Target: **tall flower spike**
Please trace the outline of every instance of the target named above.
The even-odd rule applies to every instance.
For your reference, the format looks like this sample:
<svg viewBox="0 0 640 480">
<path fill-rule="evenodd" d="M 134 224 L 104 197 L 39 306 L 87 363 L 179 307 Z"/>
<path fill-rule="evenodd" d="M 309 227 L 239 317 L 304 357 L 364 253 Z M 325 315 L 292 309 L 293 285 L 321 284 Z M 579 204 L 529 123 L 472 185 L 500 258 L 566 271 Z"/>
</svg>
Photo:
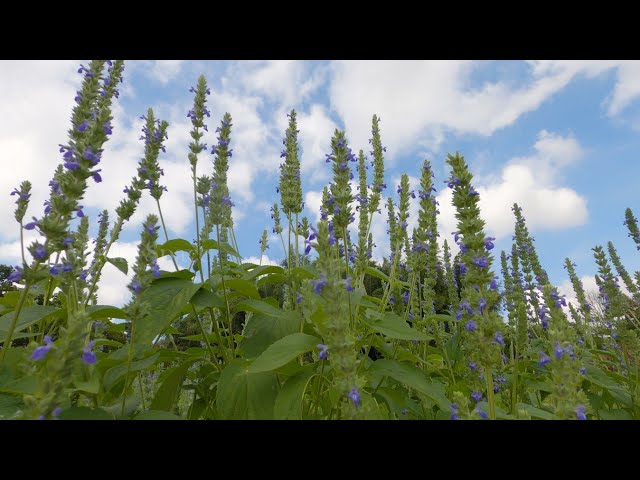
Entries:
<svg viewBox="0 0 640 480">
<path fill-rule="evenodd" d="M 637 299 L 638 299 L 640 292 L 628 273 L 626 269 L 623 265 L 612 242 L 610 240 L 607 245 L 609 255 L 614 266 L 618 274 L 622 279 L 625 285 L 631 294 Z"/>
<path fill-rule="evenodd" d="M 369 228 L 369 202 L 367 184 L 367 170 L 365 160 L 364 152 L 360 149 L 358 158 L 359 190 L 356 200 L 359 204 L 356 208 L 359 212 L 358 239 L 358 254 L 357 258 L 358 270 L 363 271 L 366 267 L 369 260 L 367 235 Z"/>
<path fill-rule="evenodd" d="M 159 200 L 166 188 L 160 185 L 160 177 L 164 174 L 163 170 L 159 167 L 158 158 L 160 150 L 165 151 L 163 141 L 168 138 L 167 134 L 168 122 L 155 119 L 153 111 L 150 107 L 146 116 L 141 117 L 147 121 L 142 129 L 143 135 L 140 139 L 145 141 L 145 153 L 143 159 L 139 162 L 138 175 L 145 188 L 149 190 L 151 195 L 155 200 Z"/>
<path fill-rule="evenodd" d="M 378 208 L 380 204 L 382 190 L 387 186 L 384 183 L 384 157 L 383 152 L 387 150 L 382 146 L 381 142 L 379 124 L 380 118 L 373 114 L 372 121 L 372 138 L 369 140 L 373 147 L 372 154 L 373 159 L 372 164 L 374 168 L 374 174 L 369 205 L 370 212 L 375 212 Z"/>
<path fill-rule="evenodd" d="M 331 141 L 332 152 L 329 157 L 332 161 L 333 175 L 333 182 L 330 187 L 332 201 L 333 222 L 336 233 L 336 238 L 342 238 L 343 232 L 353 220 L 351 206 L 353 199 L 350 183 L 350 171 L 349 162 L 356 160 L 348 147 L 345 132 L 336 129 L 333 137 Z"/>
<path fill-rule="evenodd" d="M 624 223 L 629 231 L 629 236 L 633 239 L 636 244 L 638 250 L 640 250 L 640 232 L 638 226 L 637 219 L 635 218 L 631 209 L 627 208 L 625 212 L 625 219 Z"/>
<path fill-rule="evenodd" d="M 23 181 L 20 186 L 20 189 L 15 189 L 11 192 L 11 196 L 17 195 L 15 203 L 17 205 L 16 209 L 14 213 L 14 217 L 18 223 L 22 224 L 22 222 L 28 208 L 32 185 L 29 181 Z"/>
<path fill-rule="evenodd" d="M 284 141 L 285 147 L 285 162 L 281 165 L 280 182 L 280 189 L 282 209 L 286 216 L 302 212 L 302 204 L 303 200 L 300 175 L 300 162 L 298 157 L 299 153 L 297 136 L 298 134 L 295 109 L 288 114 L 289 122 Z"/>
<path fill-rule="evenodd" d="M 212 149 L 212 153 L 215 154 L 213 180 L 216 186 L 211 198 L 212 206 L 209 211 L 210 213 L 210 220 L 213 225 L 219 225 L 223 227 L 233 227 L 231 204 L 227 178 L 227 172 L 229 167 L 228 160 L 230 158 L 232 150 L 229 148 L 232 123 L 232 119 L 230 113 L 225 113 L 220 125 L 216 130 L 217 135 L 217 142 Z M 223 232 L 227 229 L 223 228 Z"/>
</svg>

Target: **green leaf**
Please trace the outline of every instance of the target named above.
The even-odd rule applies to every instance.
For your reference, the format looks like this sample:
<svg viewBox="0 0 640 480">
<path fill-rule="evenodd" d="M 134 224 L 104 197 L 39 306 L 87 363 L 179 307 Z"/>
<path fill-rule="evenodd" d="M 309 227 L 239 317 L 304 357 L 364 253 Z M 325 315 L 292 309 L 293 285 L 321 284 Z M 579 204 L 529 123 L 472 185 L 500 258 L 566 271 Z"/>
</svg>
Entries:
<svg viewBox="0 0 640 480">
<path fill-rule="evenodd" d="M 160 278 L 177 278 L 188 279 L 186 280 L 192 279 L 196 274 L 186 269 L 176 271 L 160 271 Z"/>
<path fill-rule="evenodd" d="M 0 386 L 0 392 L 21 395 L 33 395 L 36 393 L 38 384 L 36 377 L 29 376 L 27 377 L 23 377 L 7 383 Z"/>
<path fill-rule="evenodd" d="M 190 252 L 188 253 L 195 251 L 195 247 L 191 243 L 186 240 L 182 239 L 172 239 L 160 245 L 157 245 L 156 251 L 159 258 L 179 251 Z"/>
<path fill-rule="evenodd" d="M 204 251 L 205 250 L 217 250 L 225 252 L 233 256 L 239 257 L 240 256 L 237 251 L 227 243 L 220 243 L 216 241 L 211 239 L 207 239 L 200 243 Z"/>
<path fill-rule="evenodd" d="M 238 303 L 233 309 L 234 313 L 240 311 L 250 311 L 255 313 L 259 313 L 276 317 L 281 317 L 286 316 L 288 312 L 280 308 L 274 306 L 270 304 L 263 300 L 248 299 Z"/>
<path fill-rule="evenodd" d="M 251 280 L 259 276 L 264 275 L 277 273 L 281 274 L 284 273 L 284 269 L 281 267 L 273 265 L 265 265 L 261 266 L 257 266 L 244 275 L 244 280 Z"/>
<path fill-rule="evenodd" d="M 128 263 L 126 259 L 121 257 L 113 258 L 111 258 L 107 257 L 106 260 L 113 265 L 124 274 L 127 275 L 128 273 Z"/>
<path fill-rule="evenodd" d="M 365 274 L 378 278 L 388 283 L 390 283 L 390 278 L 383 272 L 376 268 L 369 266 L 365 268 Z"/>
<path fill-rule="evenodd" d="M 605 372 L 598 368 L 593 366 L 586 366 L 587 374 L 587 379 L 591 382 L 607 390 L 614 398 L 617 402 L 626 407 L 631 407 L 634 405 L 630 394 L 623 389 L 620 385 L 608 376 Z"/>
<path fill-rule="evenodd" d="M 249 373 L 256 373 L 274 370 L 286 364 L 300 355 L 312 350 L 320 343 L 320 338 L 302 333 L 294 333 L 279 340 L 270 346 L 254 361 L 249 369 Z"/>
<path fill-rule="evenodd" d="M 274 410 L 274 418 L 278 420 L 298 420 L 302 419 L 302 403 L 306 389 L 310 381 L 314 374 L 315 369 L 315 365 L 309 365 L 305 370 L 297 375 L 290 377 L 285 383 L 279 393 L 275 401 Z"/>
<path fill-rule="evenodd" d="M 282 317 L 278 317 L 262 314 L 255 314 L 248 320 L 243 333 L 244 337 L 239 346 L 244 353 L 246 358 L 255 358 L 265 351 L 271 344 L 289 335 L 300 331 L 301 318 L 289 311 L 290 315 Z"/>
<path fill-rule="evenodd" d="M 249 373 L 249 363 L 241 360 L 236 360 L 226 366 L 219 380 L 216 399 L 216 406 L 222 416 L 227 419 L 273 419 L 273 412 L 278 386 L 277 376 L 274 372 Z"/>
<path fill-rule="evenodd" d="M 259 293 L 255 285 L 251 282 L 246 280 L 240 279 L 225 280 L 225 287 L 242 294 L 250 298 L 259 300 L 261 298 Z M 222 282 L 218 285 L 221 286 Z"/>
<path fill-rule="evenodd" d="M 119 308 L 111 306 L 105 305 L 86 306 L 86 311 L 91 319 L 97 319 L 112 318 L 119 319 L 129 319 L 125 311 Z"/>
<path fill-rule="evenodd" d="M 133 342 L 137 344 L 149 344 L 175 320 L 197 291 L 201 288 L 201 284 L 195 284 L 188 280 L 176 278 L 167 278 L 154 281 L 151 285 L 139 298 L 143 301 L 148 301 L 150 305 L 149 315 L 137 327 Z"/>
<path fill-rule="evenodd" d="M 553 413 L 541 409 L 528 404 L 520 403 L 516 403 L 516 410 L 523 410 L 529 413 L 532 418 L 547 420 L 551 420 L 556 419 Z"/>
<path fill-rule="evenodd" d="M 72 407 L 62 411 L 58 418 L 61 420 L 113 420 L 113 417 L 106 411 L 100 408 L 94 409 L 86 407 Z"/>
<path fill-rule="evenodd" d="M 15 337 L 15 333 L 21 331 L 38 322 L 55 318 L 61 316 L 65 313 L 64 310 L 51 306 L 33 305 L 22 309 L 16 326 L 14 332 L 14 339 Z M 0 342 L 5 342 L 8 332 L 16 312 L 14 311 L 0 317 Z"/>
<path fill-rule="evenodd" d="M 198 360 L 197 358 L 184 361 L 177 366 L 165 372 L 169 372 L 164 380 L 158 389 L 156 394 L 150 406 L 151 410 L 158 410 L 171 411 L 177 402 L 180 389 L 188 370 L 194 362 Z"/>
<path fill-rule="evenodd" d="M 388 338 L 403 340 L 421 340 L 425 341 L 431 338 L 423 333 L 410 327 L 408 323 L 396 314 L 392 312 L 385 312 L 384 314 L 371 310 L 367 310 L 366 314 L 362 320 L 373 330 L 383 334 Z"/>
<path fill-rule="evenodd" d="M 107 370 L 103 378 L 103 384 L 107 390 L 123 377 L 126 375 L 127 369 L 126 363 L 122 363 Z M 142 359 L 132 362 L 130 366 L 130 372 L 134 372 L 143 370 L 155 364 L 160 356 L 159 352 Z M 129 348 L 126 347 L 113 353 L 110 356 L 106 361 L 117 359 L 123 362 L 126 362 L 126 358 L 122 359 L 118 359 L 119 355 L 115 355 Z"/>
<path fill-rule="evenodd" d="M 133 418 L 133 420 L 182 420 L 184 419 L 170 412 L 158 410 L 150 410 L 142 413 Z"/>
<path fill-rule="evenodd" d="M 623 409 L 612 409 L 608 410 L 604 409 L 600 409 L 602 410 L 598 410 L 598 414 L 602 420 L 633 420 L 632 415 L 627 410 Z"/>
<path fill-rule="evenodd" d="M 90 381 L 86 382 L 74 381 L 74 385 L 77 390 L 86 392 L 92 394 L 98 394 L 100 388 L 100 384 L 99 380 L 95 377 Z"/>
<path fill-rule="evenodd" d="M 190 302 L 198 307 L 211 308 L 225 308 L 224 300 L 218 295 L 205 288 L 201 288 L 201 289 L 197 291 L 195 295 L 191 298 Z"/>
<path fill-rule="evenodd" d="M 385 375 L 423 394 L 436 403 L 440 409 L 446 410 L 450 408 L 451 401 L 446 397 L 444 385 L 434 381 L 426 376 L 424 372 L 412 365 L 399 363 L 393 360 L 382 359 L 374 362 L 367 372 L 378 376 Z"/>
</svg>

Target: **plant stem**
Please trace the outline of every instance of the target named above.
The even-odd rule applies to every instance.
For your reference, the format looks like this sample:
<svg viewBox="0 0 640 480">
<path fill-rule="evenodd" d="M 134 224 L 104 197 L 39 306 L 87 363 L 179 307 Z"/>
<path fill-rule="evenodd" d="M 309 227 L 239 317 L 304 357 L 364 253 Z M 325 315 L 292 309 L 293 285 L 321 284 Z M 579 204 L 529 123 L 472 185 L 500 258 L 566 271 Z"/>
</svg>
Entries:
<svg viewBox="0 0 640 480">
<path fill-rule="evenodd" d="M 161 222 L 165 236 L 167 243 L 169 240 L 168 234 L 162 212 L 160 204 L 158 199 L 156 199 L 158 209 Z M 177 272 L 179 269 L 173 253 L 174 252 L 170 252 L 173 264 Z M 200 250 L 199 239 L 198 241 L 198 255 L 200 254 Z M 197 207 L 196 209 L 196 223 L 198 223 Z M 197 226 L 196 231 L 198 234 L 198 239 L 199 237 L 198 228 Z M 199 261 L 199 255 L 198 257 L 198 263 Z M 201 267 L 200 270 L 202 275 Z"/>
<path fill-rule="evenodd" d="M 487 389 L 487 396 L 489 408 L 489 416 L 491 420 L 496 420 L 495 404 L 494 387 L 492 373 L 492 369 L 485 367 L 485 374 Z"/>
<path fill-rule="evenodd" d="M 4 343 L 4 347 L 0 351 L 0 364 L 2 364 L 4 360 L 6 353 L 11 347 L 12 340 L 15 329 L 18 322 L 18 319 L 27 297 L 28 292 L 31 287 L 31 283 L 27 283 L 24 289 L 23 289 L 18 303 Z"/>
<path fill-rule="evenodd" d="M 224 301 L 225 299 L 226 310 L 229 327 L 229 344 L 230 350 L 232 354 L 232 358 L 235 358 L 235 341 L 233 335 L 233 331 L 232 318 L 230 312 L 229 304 L 227 296 L 224 276 L 222 256 L 218 252 L 218 258 L 220 266 L 220 270 L 223 293 Z M 220 244 L 220 226 L 216 224 L 216 236 L 219 246 Z"/>
</svg>

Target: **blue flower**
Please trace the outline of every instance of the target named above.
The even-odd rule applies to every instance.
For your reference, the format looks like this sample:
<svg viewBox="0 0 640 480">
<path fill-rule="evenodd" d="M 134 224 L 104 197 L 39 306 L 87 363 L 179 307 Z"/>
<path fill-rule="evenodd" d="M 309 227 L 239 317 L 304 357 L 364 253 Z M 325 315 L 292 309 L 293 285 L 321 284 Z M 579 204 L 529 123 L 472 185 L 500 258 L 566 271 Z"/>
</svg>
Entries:
<svg viewBox="0 0 640 480">
<path fill-rule="evenodd" d="M 585 413 L 586 407 L 583 405 L 578 405 L 576 409 L 575 410 L 576 415 L 578 420 L 587 420 L 586 414 Z"/>
<path fill-rule="evenodd" d="M 83 120 L 85 121 L 81 124 L 77 126 L 77 131 L 83 132 L 87 130 L 88 126 L 88 122 L 87 120 Z"/>
<path fill-rule="evenodd" d="M 352 281 L 352 277 L 349 277 L 344 280 L 347 292 L 353 292 L 354 288 L 351 283 Z"/>
<path fill-rule="evenodd" d="M 477 370 L 477 366 L 476 362 L 470 362 L 468 365 L 471 370 L 473 371 Z"/>
<path fill-rule="evenodd" d="M 474 257 L 472 263 L 478 266 L 478 267 L 485 268 L 487 267 L 488 263 L 487 257 L 483 255 L 484 256 L 478 257 Z"/>
<path fill-rule="evenodd" d="M 323 360 L 327 359 L 328 355 L 328 346 L 323 344 L 319 344 L 315 346 L 320 350 L 319 357 L 322 361 Z"/>
<path fill-rule="evenodd" d="M 502 332 L 498 331 L 499 332 L 496 332 L 494 339 L 495 343 L 496 343 L 503 346 L 504 344 L 504 340 Z"/>
<path fill-rule="evenodd" d="M 83 349 L 82 360 L 85 364 L 89 365 L 93 365 L 97 362 L 97 358 L 94 352 L 91 350 L 95 344 L 95 341 L 90 341 Z"/>
<path fill-rule="evenodd" d="M 457 404 L 453 403 L 451 405 L 451 409 L 452 413 L 450 417 L 451 420 L 458 420 L 459 418 L 457 412 L 458 414 L 458 409 Z"/>
<path fill-rule="evenodd" d="M 97 170 L 90 173 L 92 173 L 92 177 L 95 182 L 98 183 L 102 182 L 102 178 L 100 174 L 98 173 L 102 170 L 100 169 Z"/>
<path fill-rule="evenodd" d="M 496 289 L 497 291 L 497 280 L 495 276 L 491 281 L 490 285 L 490 289 L 495 291 Z"/>
<path fill-rule="evenodd" d="M 111 135 L 112 133 L 112 128 L 111 123 L 110 121 L 105 124 L 104 125 L 103 127 L 105 135 Z"/>
<path fill-rule="evenodd" d="M 539 366 L 542 367 L 542 366 L 551 362 L 551 358 L 544 352 L 539 352 L 540 359 L 539 362 Z"/>
<path fill-rule="evenodd" d="M 480 194 L 475 190 L 473 186 L 471 186 L 468 193 L 468 196 L 476 196 Z"/>
<path fill-rule="evenodd" d="M 316 294 L 320 294 L 323 288 L 327 283 L 327 280 L 324 274 L 320 273 L 320 280 L 311 280 L 311 282 L 314 286 L 314 291 Z"/>
<path fill-rule="evenodd" d="M 304 297 L 299 293 L 301 292 L 296 292 L 296 304 L 298 304 L 302 301 Z"/>
<path fill-rule="evenodd" d="M 585 367 L 581 367 L 579 370 L 579 371 L 581 374 L 586 376 L 587 372 Z"/>
<path fill-rule="evenodd" d="M 222 202 L 232 207 L 236 205 L 231 201 L 231 200 L 229 196 L 225 196 L 222 198 Z"/>
<path fill-rule="evenodd" d="M 482 397 L 482 394 L 479 392 L 473 392 L 471 395 L 472 401 L 473 399 L 476 403 L 477 402 L 481 401 Z"/>
<path fill-rule="evenodd" d="M 43 260 L 47 256 L 47 252 L 44 246 L 38 243 L 36 243 L 34 248 L 33 251 L 33 256 L 38 260 Z"/>
<path fill-rule="evenodd" d="M 479 301 L 479 309 L 481 313 L 487 305 L 487 302 L 482 296 Z"/>
<path fill-rule="evenodd" d="M 155 261 L 151 266 L 152 275 L 156 278 L 159 278 L 160 276 L 160 270 L 159 266 Z"/>
<path fill-rule="evenodd" d="M 488 250 L 492 250 L 494 247 L 493 241 L 496 239 L 493 237 L 488 237 L 486 238 L 485 239 L 485 248 Z"/>
<path fill-rule="evenodd" d="M 560 360 L 562 357 L 565 350 L 560 346 L 559 342 L 555 342 L 554 350 L 554 354 L 556 358 L 556 359 Z"/>
<path fill-rule="evenodd" d="M 15 266 L 13 271 L 11 273 L 7 278 L 8 283 L 9 282 L 19 282 L 22 278 L 24 274 L 24 272 L 22 268 L 18 266 Z"/>
<path fill-rule="evenodd" d="M 358 408 L 360 405 L 360 395 L 356 388 L 357 387 L 353 387 L 348 395 L 348 396 L 353 402 L 355 407 Z"/>
<path fill-rule="evenodd" d="M 402 295 L 403 301 L 405 305 L 408 304 L 409 300 L 409 292 L 406 291 L 402 293 Z"/>
<path fill-rule="evenodd" d="M 477 327 L 473 319 L 469 320 L 465 326 L 465 330 L 470 331 L 475 331 Z"/>
<path fill-rule="evenodd" d="M 45 335 L 44 340 L 46 345 L 37 347 L 32 354 L 31 357 L 32 360 L 40 360 L 44 358 L 47 353 L 53 346 L 53 342 L 51 336 Z"/>
<path fill-rule="evenodd" d="M 134 293 L 139 294 L 141 290 L 141 286 L 139 280 L 136 278 L 135 277 L 129 285 L 130 291 L 131 289 Z"/>
<path fill-rule="evenodd" d="M 24 227 L 27 230 L 33 230 L 40 225 L 39 221 L 35 218 L 37 217 L 32 217 L 33 221 L 26 224 Z"/>
<path fill-rule="evenodd" d="M 483 411 L 479 406 L 476 410 L 476 411 L 481 418 L 483 419 L 487 419 L 489 418 L 487 413 Z"/>
</svg>

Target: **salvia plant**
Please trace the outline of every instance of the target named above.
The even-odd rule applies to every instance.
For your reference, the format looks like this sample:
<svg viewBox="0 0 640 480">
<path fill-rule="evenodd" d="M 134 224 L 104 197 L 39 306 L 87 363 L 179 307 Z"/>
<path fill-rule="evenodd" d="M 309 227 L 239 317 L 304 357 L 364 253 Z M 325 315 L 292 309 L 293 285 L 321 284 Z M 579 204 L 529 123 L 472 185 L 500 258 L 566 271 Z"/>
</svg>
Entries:
<svg viewBox="0 0 640 480">
<path fill-rule="evenodd" d="M 235 238 L 232 200 L 227 174 L 233 155 L 231 114 L 220 112 L 217 127 L 207 125 L 216 109 L 208 106 L 212 94 L 203 75 L 191 89 L 193 104 L 185 109 L 192 125 L 184 172 L 192 181 L 195 239 L 170 238 L 162 211 L 164 173 L 160 165 L 171 126 L 149 109 L 142 115 L 141 156 L 114 212 L 100 211 L 94 224 L 82 204 L 88 188 L 101 189 L 104 145 L 114 133 L 111 109 L 123 77 L 123 61 L 93 61 L 78 68 L 82 83 L 76 95 L 67 139 L 61 139 L 60 157 L 48 185 L 33 185 L 26 179 L 10 193 L 21 244 L 21 263 L 6 271 L 0 303 L 0 419 L 438 419 L 449 420 L 522 419 L 639 419 L 640 272 L 628 272 L 612 242 L 593 247 L 598 294 L 588 296 L 571 258 L 563 262 L 576 299 L 569 303 L 544 270 L 521 206 L 514 205 L 513 243 L 498 256 L 480 211 L 480 192 L 462 154 L 448 155 L 446 187 L 452 190 L 457 225 L 455 232 L 438 232 L 437 179 L 430 160 L 416 161 L 419 184 L 412 187 L 406 173 L 389 193 L 386 188 L 380 117 L 372 115 L 369 157 L 360 146 L 356 156 L 343 129 L 326 139 L 326 165 L 332 181 L 323 188 L 318 223 L 301 216 L 304 210 L 297 111 L 290 110 L 280 158 L 280 171 L 269 224 L 259 240 L 259 265 L 243 261 Z M 151 196 L 157 210 L 142 221 L 135 264 L 110 254 L 145 195 Z M 123 308 L 99 304 L 103 268 L 109 262 L 121 272 L 131 297 Z M 388 238 L 373 238 L 372 224 L 385 207 Z M 640 233 L 631 209 L 623 217 L 630 236 L 640 250 Z M 33 188 L 49 189 L 43 208 L 30 202 Z M 389 246 L 388 256 L 379 263 L 372 258 L 376 242 Z M 275 255 L 284 252 L 281 265 L 264 265 L 265 254 Z M 25 245 L 25 230 L 38 234 L 33 242 Z M 170 261 L 169 271 L 159 268 L 163 258 Z"/>
</svg>

